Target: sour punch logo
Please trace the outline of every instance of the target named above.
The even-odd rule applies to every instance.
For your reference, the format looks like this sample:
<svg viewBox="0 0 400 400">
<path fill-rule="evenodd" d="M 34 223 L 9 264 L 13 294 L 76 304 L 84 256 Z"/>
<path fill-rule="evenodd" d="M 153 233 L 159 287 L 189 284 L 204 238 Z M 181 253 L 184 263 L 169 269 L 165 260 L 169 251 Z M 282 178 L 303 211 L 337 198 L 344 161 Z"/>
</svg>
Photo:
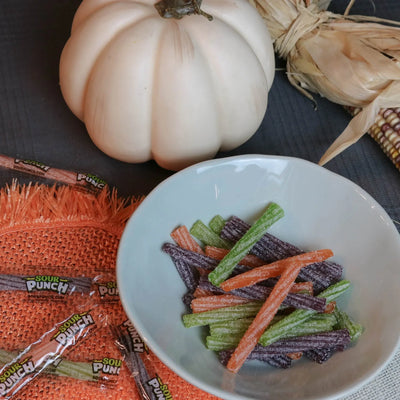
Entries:
<svg viewBox="0 0 400 400">
<path fill-rule="evenodd" d="M 16 165 L 21 164 L 23 165 L 21 166 L 30 166 L 35 168 L 41 171 L 46 172 L 50 169 L 50 166 L 44 164 L 40 162 L 34 160 L 30 160 L 16 159 L 14 161 Z"/>
<path fill-rule="evenodd" d="M 99 294 L 102 299 L 109 296 L 118 299 L 119 293 L 117 286 L 117 283 L 111 281 L 106 283 L 100 284 L 98 284 L 98 288 Z"/>
<path fill-rule="evenodd" d="M 86 173 L 78 173 L 77 176 L 77 181 L 79 182 L 84 181 L 91 185 L 92 186 L 99 189 L 103 189 L 107 184 L 104 180 L 92 174 Z"/>
<path fill-rule="evenodd" d="M 69 280 L 57 276 L 41 275 L 34 276 L 25 278 L 27 291 L 30 293 L 36 291 L 49 291 L 56 292 L 59 294 L 66 294 L 70 286 L 69 284 Z"/>
<path fill-rule="evenodd" d="M 134 352 L 138 353 L 142 353 L 146 350 L 145 345 L 143 341 L 139 335 L 131 321 L 127 320 L 122 324 L 126 329 L 132 342 Z"/>
<path fill-rule="evenodd" d="M 155 377 L 147 382 L 147 383 L 151 388 L 154 394 L 158 400 L 172 400 L 172 396 L 168 388 L 168 385 L 164 384 L 163 383 L 160 377 Z"/>
<path fill-rule="evenodd" d="M 32 360 L 31 361 L 29 358 L 21 362 L 14 363 L 9 366 L 1 373 L 0 378 L 0 395 L 4 396 L 19 382 L 25 377 L 35 372 L 35 366 Z"/>
<path fill-rule="evenodd" d="M 113 376 L 119 375 L 121 366 L 122 366 L 122 361 L 119 359 L 109 358 L 105 357 L 102 359 L 93 361 L 92 365 L 93 373 L 97 374 L 101 373 L 109 375 L 115 375 Z"/>
<path fill-rule="evenodd" d="M 87 312 L 79 314 L 75 314 L 61 325 L 58 329 L 57 333 L 51 338 L 64 347 L 69 345 L 72 338 L 73 338 L 80 332 L 91 325 L 95 324 L 93 317 Z"/>
</svg>

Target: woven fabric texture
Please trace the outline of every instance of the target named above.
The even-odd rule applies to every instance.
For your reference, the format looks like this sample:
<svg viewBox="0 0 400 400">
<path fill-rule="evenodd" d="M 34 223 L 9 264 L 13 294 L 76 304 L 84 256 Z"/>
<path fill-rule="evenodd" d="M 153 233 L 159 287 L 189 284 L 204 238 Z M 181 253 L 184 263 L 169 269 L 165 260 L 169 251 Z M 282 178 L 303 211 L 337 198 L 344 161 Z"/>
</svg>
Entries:
<svg viewBox="0 0 400 400">
<path fill-rule="evenodd" d="M 125 207 L 114 207 L 107 205 L 105 199 L 101 200 L 101 204 L 90 195 L 79 193 L 70 193 L 64 188 L 62 195 L 43 187 L 38 186 L 21 194 L 17 187 L 6 193 L 1 193 L 0 197 L 8 196 L 9 219 L 3 215 L 3 221 L 0 227 L 0 274 L 27 275 L 37 274 L 76 277 L 95 277 L 106 282 L 115 281 L 115 267 L 117 248 L 126 217 L 135 207 L 135 203 Z M 77 293 L 71 294 L 65 301 L 39 300 L 28 296 L 26 292 L 15 290 L 2 290 L 0 294 L 0 349 L 9 352 L 18 352 L 34 342 L 58 323 L 76 312 L 78 308 L 87 300 L 84 295 Z M 22 400 L 45 399 L 49 400 L 56 399 L 97 399 L 133 400 L 140 399 L 133 378 L 124 363 L 118 376 L 101 385 L 95 382 L 48 374 L 42 374 L 18 393 L 14 398 Z M 67 355 L 68 360 L 87 363 L 104 358 L 123 359 L 109 329 L 105 327 L 97 330 L 84 341 L 78 348 Z M 198 399 L 211 400 L 216 398 L 203 392 L 184 381 L 165 366 L 150 352 L 147 357 L 152 364 L 163 383 L 167 385 L 174 399 Z M 121 323 L 127 318 L 119 300 L 102 304 L 101 313 L 113 323 Z M 40 206 L 32 213 L 33 207 L 20 207 L 24 202 L 28 204 L 32 197 L 43 202 L 43 213 L 47 218 L 40 217 Z M 78 202 L 81 208 L 87 206 L 98 207 L 98 217 L 90 211 L 86 213 L 76 212 Z M 70 207 L 59 206 L 70 199 Z M 119 225 L 116 214 L 122 215 Z M 94 299 L 97 292 L 91 292 Z M 102 212 L 108 215 L 109 224 L 106 217 Z M 9 200 L 12 196 L 15 202 Z M 19 207 L 19 213 L 14 211 Z"/>
<path fill-rule="evenodd" d="M 57 189 L 39 185 L 24 187 L 13 186 L 0 190 L 0 274 L 25 275 L 37 274 L 96 278 L 96 282 L 115 282 L 115 267 L 118 244 L 126 221 L 141 200 L 129 202 L 118 200 L 116 196 L 105 193 L 98 196 L 74 191 L 65 187 Z M 74 293 L 63 301 L 38 300 L 19 290 L 0 290 L 0 364 L 4 352 L 18 352 L 34 342 L 58 323 L 85 306 L 87 298 L 79 293 Z M 15 396 L 17 400 L 52 399 L 140 400 L 133 377 L 123 363 L 119 375 L 101 385 L 97 382 L 44 373 Z M 387 367 L 371 382 L 354 393 L 339 400 L 400 400 L 400 353 L 397 354 Z M 87 363 L 104 358 L 123 359 L 109 330 L 106 326 L 99 329 L 66 357 L 69 361 Z M 168 387 L 174 400 L 218 400 L 215 396 L 208 394 L 189 384 L 169 369 L 149 351 L 145 359 Z M 102 303 L 97 293 L 91 292 L 90 299 L 101 305 L 98 312 L 109 322 L 119 324 L 127 319 L 119 299 Z"/>
</svg>

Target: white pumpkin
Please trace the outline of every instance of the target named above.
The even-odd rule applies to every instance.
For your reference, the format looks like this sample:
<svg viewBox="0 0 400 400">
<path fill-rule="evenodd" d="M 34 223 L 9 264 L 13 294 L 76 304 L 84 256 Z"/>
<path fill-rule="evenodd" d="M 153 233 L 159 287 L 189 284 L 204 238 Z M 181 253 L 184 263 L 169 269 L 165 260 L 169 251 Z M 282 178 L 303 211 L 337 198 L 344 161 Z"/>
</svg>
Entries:
<svg viewBox="0 0 400 400">
<path fill-rule="evenodd" d="M 205 0 L 201 5 L 202 10 L 213 17 L 212 22 L 203 15 L 187 15 L 180 19 L 161 17 L 153 2 L 148 0 L 83 0 L 74 17 L 70 37 L 63 50 L 60 61 L 60 83 L 63 96 L 71 111 L 85 123 L 87 131 L 96 146 L 111 157 L 127 162 L 138 163 L 153 159 L 162 167 L 172 170 L 178 170 L 196 162 L 214 157 L 219 150 L 228 151 L 242 144 L 256 132 L 266 112 L 268 95 L 274 76 L 274 53 L 269 33 L 260 15 L 246 0 Z"/>
</svg>

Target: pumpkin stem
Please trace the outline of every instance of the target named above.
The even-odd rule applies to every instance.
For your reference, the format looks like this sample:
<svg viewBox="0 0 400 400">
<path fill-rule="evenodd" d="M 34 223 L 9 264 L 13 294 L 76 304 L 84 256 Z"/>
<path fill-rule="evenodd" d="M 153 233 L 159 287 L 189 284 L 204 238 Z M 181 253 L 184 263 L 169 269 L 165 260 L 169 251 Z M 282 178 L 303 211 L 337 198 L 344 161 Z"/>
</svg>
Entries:
<svg viewBox="0 0 400 400">
<path fill-rule="evenodd" d="M 200 9 L 201 3 L 202 0 L 161 0 L 155 4 L 155 7 L 159 13 L 161 17 L 166 18 L 171 18 L 180 19 L 187 15 L 196 14 L 206 17 L 209 21 L 213 21 L 213 17 Z"/>
</svg>

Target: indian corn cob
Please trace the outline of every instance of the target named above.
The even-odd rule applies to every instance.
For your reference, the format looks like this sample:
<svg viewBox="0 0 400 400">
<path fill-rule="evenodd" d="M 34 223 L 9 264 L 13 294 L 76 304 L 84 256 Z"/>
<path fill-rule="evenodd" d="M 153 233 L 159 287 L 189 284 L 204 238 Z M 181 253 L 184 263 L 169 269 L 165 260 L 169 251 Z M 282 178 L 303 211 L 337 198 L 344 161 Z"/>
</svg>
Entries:
<svg viewBox="0 0 400 400">
<path fill-rule="evenodd" d="M 368 131 L 368 133 L 380 146 L 383 151 L 400 172 L 400 107 L 395 108 L 388 108 L 380 110 L 376 118 L 374 123 Z M 348 111 L 353 115 L 360 113 L 360 108 L 350 108 L 349 106 Z"/>
</svg>

